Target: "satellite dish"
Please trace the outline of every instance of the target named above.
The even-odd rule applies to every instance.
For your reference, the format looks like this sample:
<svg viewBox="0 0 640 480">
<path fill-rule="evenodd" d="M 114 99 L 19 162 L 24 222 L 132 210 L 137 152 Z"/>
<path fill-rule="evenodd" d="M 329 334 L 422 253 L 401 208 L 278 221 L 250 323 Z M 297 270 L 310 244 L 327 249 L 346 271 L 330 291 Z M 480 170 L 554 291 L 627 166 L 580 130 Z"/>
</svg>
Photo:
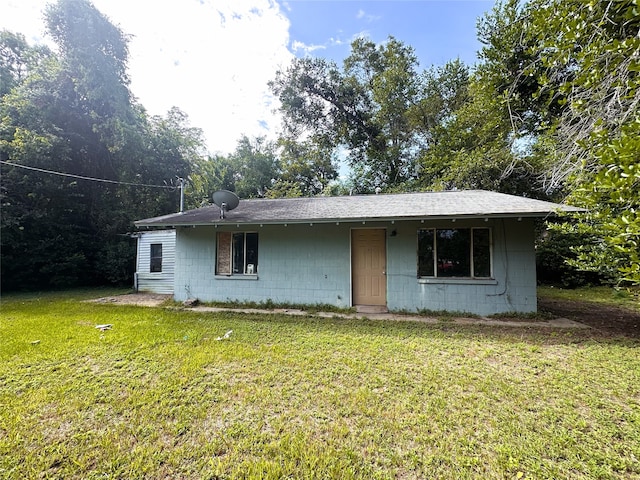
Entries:
<svg viewBox="0 0 640 480">
<path fill-rule="evenodd" d="M 224 190 L 218 190 L 213 195 L 213 201 L 220 209 L 220 218 L 223 219 L 225 218 L 225 213 L 236 208 L 239 204 L 239 200 L 238 196 L 234 193 L 230 191 Z"/>
</svg>

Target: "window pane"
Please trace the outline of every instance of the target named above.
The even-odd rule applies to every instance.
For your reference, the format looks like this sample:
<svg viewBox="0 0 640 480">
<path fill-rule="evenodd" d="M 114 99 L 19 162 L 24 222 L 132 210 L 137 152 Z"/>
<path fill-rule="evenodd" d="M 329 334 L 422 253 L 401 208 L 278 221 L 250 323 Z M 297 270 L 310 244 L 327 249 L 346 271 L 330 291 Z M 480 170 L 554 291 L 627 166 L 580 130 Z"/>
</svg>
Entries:
<svg viewBox="0 0 640 480">
<path fill-rule="evenodd" d="M 471 277 L 470 262 L 470 258 L 471 240 L 470 229 L 448 229 L 446 230 L 437 230 L 436 237 L 437 265 L 437 277 Z"/>
<path fill-rule="evenodd" d="M 258 262 L 258 233 L 254 232 L 248 233 L 240 232 L 236 233 L 226 232 L 219 232 L 217 244 L 217 256 L 216 275 L 234 275 L 257 274 Z"/>
<path fill-rule="evenodd" d="M 418 277 L 434 276 L 434 254 L 433 250 L 434 242 L 434 229 L 424 229 L 418 231 Z"/>
<path fill-rule="evenodd" d="M 246 264 L 245 273 L 250 274 L 257 274 L 258 270 L 258 233 L 246 233 Z"/>
<path fill-rule="evenodd" d="M 243 274 L 245 265 L 244 244 L 245 233 L 234 233 L 233 236 L 233 274 Z"/>
<path fill-rule="evenodd" d="M 487 228 L 473 229 L 473 255 L 474 277 L 491 277 L 490 234 L 490 230 Z"/>
<path fill-rule="evenodd" d="M 162 244 L 150 244 L 150 272 L 162 272 Z"/>
</svg>

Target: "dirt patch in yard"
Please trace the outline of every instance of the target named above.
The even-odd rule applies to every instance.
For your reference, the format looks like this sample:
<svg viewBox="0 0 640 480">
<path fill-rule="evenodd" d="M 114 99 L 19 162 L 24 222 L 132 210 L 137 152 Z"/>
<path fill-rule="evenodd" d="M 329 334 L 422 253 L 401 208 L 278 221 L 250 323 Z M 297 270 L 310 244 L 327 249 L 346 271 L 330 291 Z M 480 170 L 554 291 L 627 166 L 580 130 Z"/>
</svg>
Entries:
<svg viewBox="0 0 640 480">
<path fill-rule="evenodd" d="M 92 300 L 93 303 L 107 303 L 133 305 L 154 307 L 160 305 L 173 297 L 171 294 L 138 293 L 128 294 L 114 296 L 104 297 Z"/>
<path fill-rule="evenodd" d="M 538 302 L 539 310 L 551 313 L 555 316 L 567 318 L 574 320 L 598 330 L 603 334 L 614 336 L 623 336 L 635 338 L 640 338 L 640 313 L 624 308 L 590 302 L 583 302 L 560 299 L 540 298 Z"/>
</svg>

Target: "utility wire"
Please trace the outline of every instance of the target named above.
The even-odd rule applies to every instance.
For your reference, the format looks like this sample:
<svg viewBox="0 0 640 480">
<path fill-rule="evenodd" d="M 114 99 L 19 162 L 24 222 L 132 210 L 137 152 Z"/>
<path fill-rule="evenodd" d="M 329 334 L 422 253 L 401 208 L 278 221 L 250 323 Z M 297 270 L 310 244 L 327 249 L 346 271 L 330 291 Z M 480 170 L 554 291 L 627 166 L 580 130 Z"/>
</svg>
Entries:
<svg viewBox="0 0 640 480">
<path fill-rule="evenodd" d="M 0 161 L 1 164 L 9 165 L 11 166 L 44 173 L 66 177 L 74 178 L 84 180 L 94 181 L 108 183 L 131 186 L 158 188 L 174 189 L 178 187 L 171 185 L 156 185 L 124 182 L 112 180 L 89 177 L 65 173 L 52 171 L 5 161 Z"/>
</svg>

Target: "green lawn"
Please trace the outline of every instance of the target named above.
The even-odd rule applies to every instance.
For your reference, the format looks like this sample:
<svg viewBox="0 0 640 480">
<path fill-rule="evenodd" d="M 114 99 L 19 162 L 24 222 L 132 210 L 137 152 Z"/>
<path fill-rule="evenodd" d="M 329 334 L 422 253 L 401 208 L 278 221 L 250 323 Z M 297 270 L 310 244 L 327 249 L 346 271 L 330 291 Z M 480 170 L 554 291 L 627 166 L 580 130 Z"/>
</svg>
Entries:
<svg viewBox="0 0 640 480">
<path fill-rule="evenodd" d="M 571 289 L 556 288 L 547 286 L 538 287 L 538 294 L 548 298 L 573 301 L 587 302 L 605 305 L 612 305 L 625 308 L 633 311 L 640 312 L 640 291 L 637 287 L 633 288 L 624 288 L 614 289 L 605 286 L 595 287 L 586 287 Z"/>
<path fill-rule="evenodd" d="M 294 478 L 503 479 L 536 478 L 640 478 L 640 341 L 630 338 L 600 338 L 593 331 L 455 326 L 448 322 L 432 325 L 414 323 L 190 312 L 167 309 L 84 303 L 77 300 L 83 295 L 3 296 L 0 316 L 0 478 L 194 478 Z M 113 324 L 113 330 L 100 332 L 96 324 Z M 230 340 L 215 340 L 231 328 Z"/>
</svg>

